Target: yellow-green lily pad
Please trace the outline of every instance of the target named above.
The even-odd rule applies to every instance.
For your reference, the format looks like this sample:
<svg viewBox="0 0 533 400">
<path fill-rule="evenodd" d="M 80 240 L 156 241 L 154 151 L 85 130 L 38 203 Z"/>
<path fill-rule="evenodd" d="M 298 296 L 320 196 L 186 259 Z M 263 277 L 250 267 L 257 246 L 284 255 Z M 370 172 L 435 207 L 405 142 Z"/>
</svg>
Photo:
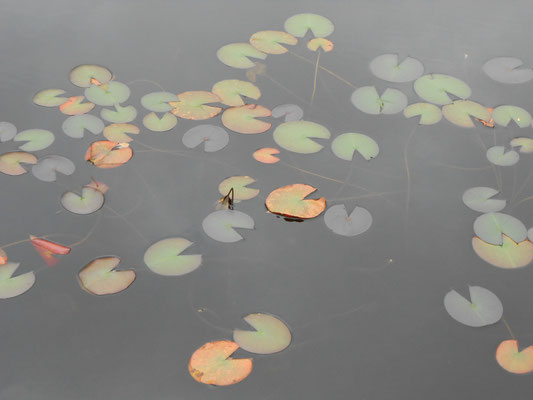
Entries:
<svg viewBox="0 0 533 400">
<path fill-rule="evenodd" d="M 235 329 L 233 332 L 233 339 L 243 350 L 257 354 L 270 354 L 277 353 L 287 348 L 291 342 L 292 336 L 290 331 L 285 323 L 278 318 L 272 315 L 261 313 L 253 313 L 242 318 L 254 329 L 254 331 Z"/>
<path fill-rule="evenodd" d="M 143 125 L 148 129 L 154 132 L 163 132 L 168 131 L 172 129 L 177 125 L 178 121 L 177 117 L 171 113 L 167 112 L 160 118 L 158 116 L 155 112 L 148 113 L 143 119 Z"/>
<path fill-rule="evenodd" d="M 28 272 L 14 277 L 12 276 L 20 265 L 20 263 L 8 262 L 0 266 L 0 299 L 9 299 L 20 295 L 28 291 L 35 284 L 35 275 L 33 271 Z"/>
<path fill-rule="evenodd" d="M 114 104 L 115 110 L 103 108 L 100 114 L 101 118 L 111 123 L 128 123 L 134 120 L 137 116 L 137 112 L 135 108 L 131 105 L 123 107 L 118 104 Z"/>
<path fill-rule="evenodd" d="M 376 157 L 379 152 L 379 147 L 375 140 L 366 135 L 359 133 L 345 133 L 336 137 L 332 142 L 331 147 L 334 154 L 338 157 L 344 160 L 351 161 L 356 151 L 366 160 L 369 160 Z"/>
<path fill-rule="evenodd" d="M 268 55 L 258 50 L 249 43 L 231 43 L 220 48 L 217 52 L 218 59 L 223 63 L 234 68 L 246 69 L 254 67 L 255 63 L 249 57 L 264 60 Z"/>
<path fill-rule="evenodd" d="M 105 127 L 103 131 L 104 137 L 110 141 L 121 143 L 127 143 L 133 140 L 128 134 L 133 134 L 137 135 L 140 131 L 138 127 L 134 125 L 126 123 L 117 123 L 115 124 L 111 124 Z"/>
<path fill-rule="evenodd" d="M 406 118 L 410 118 L 416 116 L 420 116 L 419 123 L 421 125 L 432 125 L 438 123 L 442 118 L 442 113 L 440 108 L 433 104 L 429 103 L 422 103 L 418 103 L 412 104 L 406 107 L 403 112 Z"/>
<path fill-rule="evenodd" d="M 69 115 L 78 115 L 85 114 L 91 111 L 95 106 L 95 104 L 90 102 L 82 102 L 86 98 L 83 96 L 72 96 L 65 102 L 59 106 L 59 110 L 64 114 Z"/>
<path fill-rule="evenodd" d="M 468 99 L 471 95 L 471 89 L 465 82 L 455 77 L 443 74 L 428 74 L 417 79 L 414 84 L 414 89 L 418 96 L 431 103 L 441 105 L 445 105 L 453 102 L 453 100 L 449 95 L 449 93 L 461 99 Z"/>
<path fill-rule="evenodd" d="M 515 106 L 509 105 L 503 105 L 495 108 L 493 112 L 493 117 L 495 123 L 501 126 L 508 126 L 511 120 L 515 122 L 520 128 L 530 127 L 532 119 L 531 114 L 523 108 Z"/>
<path fill-rule="evenodd" d="M 39 129 L 29 129 L 18 133 L 13 140 L 17 142 L 23 141 L 28 142 L 18 147 L 20 150 L 27 151 L 37 151 L 45 149 L 51 145 L 54 141 L 55 137 L 53 133 L 47 130 Z"/>
<path fill-rule="evenodd" d="M 386 81 L 398 83 L 410 82 L 420 77 L 424 71 L 424 65 L 418 60 L 411 57 L 407 57 L 401 62 L 399 62 L 398 54 L 383 54 L 373 59 L 370 64 L 370 71 L 377 77 Z"/>
<path fill-rule="evenodd" d="M 14 175 L 12 176 L 21 175 L 27 173 L 28 171 L 20 165 L 21 163 L 26 164 L 37 164 L 37 157 L 30 153 L 24 152 L 8 152 L 0 155 L 0 172 L 1 172 L 7 175 Z"/>
<path fill-rule="evenodd" d="M 65 90 L 59 89 L 44 89 L 35 94 L 33 98 L 33 102 L 37 105 L 45 107 L 57 107 L 66 102 L 69 99 L 65 97 L 58 97 L 66 92 Z"/>
<path fill-rule="evenodd" d="M 209 119 L 219 114 L 223 110 L 219 107 L 208 106 L 207 104 L 221 102 L 220 98 L 214 93 L 206 91 L 187 91 L 177 95 L 179 101 L 169 102 L 169 105 L 173 107 L 171 112 L 181 118 L 195 120 L 202 120 Z"/>
<path fill-rule="evenodd" d="M 351 101 L 356 108 L 365 113 L 374 115 L 381 114 L 395 114 L 400 112 L 407 106 L 408 102 L 407 98 L 404 93 L 396 89 L 387 88 L 380 97 L 374 85 L 357 88 L 352 94 Z"/>
<path fill-rule="evenodd" d="M 111 106 L 125 102 L 129 97 L 131 92 L 128 86 L 123 83 L 115 81 L 111 81 L 101 85 L 91 85 L 90 87 L 86 88 L 84 94 L 87 100 L 100 106 Z"/>
<path fill-rule="evenodd" d="M 233 79 L 220 81 L 214 84 L 212 88 L 212 92 L 219 97 L 221 103 L 230 106 L 239 106 L 246 105 L 241 96 L 244 96 L 256 100 L 260 98 L 261 94 L 260 89 L 251 82 Z"/>
<path fill-rule="evenodd" d="M 155 112 L 167 112 L 171 111 L 173 107 L 169 105 L 169 102 L 179 101 L 178 97 L 174 94 L 169 92 L 162 92 L 155 92 L 144 95 L 141 99 L 142 106 L 150 111 Z"/>
<path fill-rule="evenodd" d="M 247 200 L 251 199 L 255 197 L 259 194 L 259 189 L 245 187 L 255 182 L 255 179 L 249 176 L 234 176 L 226 179 L 222 181 L 219 185 L 218 189 L 220 194 L 226 196 L 231 189 L 235 190 L 234 191 L 234 201 L 239 202 L 242 200 Z"/>
<path fill-rule="evenodd" d="M 95 116 L 88 114 L 84 114 L 82 115 L 77 115 L 71 116 L 64 121 L 62 125 L 63 132 L 68 136 L 72 138 L 82 138 L 84 134 L 85 129 L 95 135 L 100 134 L 104 129 L 104 125 L 103 121 L 99 118 Z"/>
<path fill-rule="evenodd" d="M 452 103 L 445 105 L 442 109 L 442 113 L 446 119 L 454 124 L 464 128 L 471 128 L 476 126 L 470 117 L 473 117 L 479 120 L 488 121 L 491 119 L 491 113 L 488 108 L 478 103 L 468 100 L 457 100 Z"/>
<path fill-rule="evenodd" d="M 533 138 L 525 137 L 520 137 L 518 138 L 514 138 L 510 141 L 510 145 L 513 147 L 519 147 L 519 152 L 522 153 L 527 153 L 525 154 L 533 153 Z"/>
<path fill-rule="evenodd" d="M 329 139 L 331 135 L 330 131 L 322 125 L 308 121 L 290 121 L 279 125 L 276 129 L 273 134 L 274 141 L 281 147 L 292 152 L 304 154 L 308 154 L 315 153 L 321 150 L 323 146 L 311 139 Z"/>
<path fill-rule="evenodd" d="M 280 31 L 273 31 L 269 30 L 267 31 L 263 31 L 257 32 L 252 35 L 250 39 L 250 44 L 258 50 L 265 53 L 270 54 L 283 54 L 289 50 L 281 44 L 293 45 L 297 45 L 297 39 L 292 35 L 286 32 Z"/>
<path fill-rule="evenodd" d="M 161 240 L 150 246 L 146 251 L 144 255 L 144 262 L 152 272 L 160 275 L 169 276 L 180 276 L 192 272 L 200 266 L 202 261 L 202 256 L 198 254 L 190 255 L 186 255 L 180 254 L 194 244 L 188 240 L 183 238 L 176 237 Z"/>
<path fill-rule="evenodd" d="M 112 78 L 112 73 L 106 68 L 102 66 L 93 64 L 86 64 L 74 68 L 70 73 L 70 81 L 75 85 L 79 87 L 90 87 L 91 85 L 98 84 L 103 85 L 109 82 Z"/>
<path fill-rule="evenodd" d="M 247 105 L 236 107 L 232 107 L 225 110 L 221 118 L 223 125 L 227 128 L 235 132 L 243 134 L 257 134 L 265 132 L 271 127 L 271 123 L 256 119 L 262 117 L 268 117 L 272 115 L 270 110 L 263 106 L 254 104 L 247 104 Z"/>
<path fill-rule="evenodd" d="M 503 146 L 493 146 L 487 150 L 486 155 L 487 159 L 492 163 L 499 166 L 511 166 L 515 164 L 519 161 L 520 156 L 517 151 L 512 150 L 508 150 Z"/>
<path fill-rule="evenodd" d="M 284 28 L 287 32 L 297 37 L 304 37 L 309 29 L 310 29 L 315 37 L 326 37 L 332 34 L 334 30 L 334 24 L 328 19 L 320 15 L 309 13 L 303 13 L 292 16 L 285 21 Z"/>
</svg>

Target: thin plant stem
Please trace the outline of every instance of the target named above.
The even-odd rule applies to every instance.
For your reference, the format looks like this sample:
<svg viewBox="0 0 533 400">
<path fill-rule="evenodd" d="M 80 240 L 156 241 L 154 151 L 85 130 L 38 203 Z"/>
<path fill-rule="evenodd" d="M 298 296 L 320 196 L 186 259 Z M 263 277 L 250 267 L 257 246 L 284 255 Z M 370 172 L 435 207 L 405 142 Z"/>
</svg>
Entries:
<svg viewBox="0 0 533 400">
<path fill-rule="evenodd" d="M 311 106 L 313 105 L 314 99 L 316 94 L 317 84 L 318 74 L 320 58 L 320 55 L 321 53 L 319 48 L 317 51 L 317 57 L 316 61 L 314 77 L 313 88 L 312 94 L 310 102 Z"/>
</svg>

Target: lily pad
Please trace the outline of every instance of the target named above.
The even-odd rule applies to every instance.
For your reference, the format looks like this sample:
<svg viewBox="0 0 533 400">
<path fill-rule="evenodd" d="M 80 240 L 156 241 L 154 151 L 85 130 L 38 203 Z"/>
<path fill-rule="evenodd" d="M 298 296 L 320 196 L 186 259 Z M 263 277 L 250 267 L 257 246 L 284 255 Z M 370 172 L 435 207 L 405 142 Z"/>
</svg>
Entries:
<svg viewBox="0 0 533 400">
<path fill-rule="evenodd" d="M 12 276 L 20 265 L 20 263 L 8 262 L 0 266 L 0 299 L 9 299 L 20 295 L 28 291 L 35 284 L 35 275 L 33 271 L 29 272 L 13 277 Z"/>
<path fill-rule="evenodd" d="M 410 82 L 422 76 L 424 69 L 423 64 L 418 60 L 411 57 L 407 57 L 399 64 L 399 59 L 397 54 L 383 54 L 373 59 L 370 64 L 370 71 L 377 77 L 386 81 L 398 83 Z"/>
<path fill-rule="evenodd" d="M 304 199 L 308 196 L 317 190 L 317 189 L 309 185 L 303 184 L 293 184 L 277 188 L 269 194 L 265 202 L 267 209 L 272 213 L 292 218 L 303 219 L 307 219 L 314 218 L 321 214 L 326 208 L 326 200 L 324 197 L 317 199 Z"/>
<path fill-rule="evenodd" d="M 67 210 L 75 214 L 84 215 L 93 213 L 99 210 L 104 205 L 104 196 L 102 192 L 92 187 L 85 186 L 82 190 L 81 196 L 73 192 L 67 192 L 63 194 L 60 200 L 62 206 Z"/>
<path fill-rule="evenodd" d="M 212 92 L 219 97 L 221 103 L 230 106 L 241 106 L 245 104 L 242 98 L 242 96 L 256 100 L 260 98 L 261 94 L 260 89 L 251 82 L 233 79 L 219 81 L 212 86 Z"/>
<path fill-rule="evenodd" d="M 169 92 L 162 92 L 155 92 L 144 95 L 141 99 L 142 106 L 150 111 L 155 112 L 167 112 L 171 111 L 173 107 L 168 103 L 171 102 L 179 101 L 178 97 L 174 94 Z"/>
<path fill-rule="evenodd" d="M 126 123 L 121 123 L 117 124 L 111 124 L 105 127 L 103 131 L 104 137 L 110 141 L 121 143 L 127 143 L 133 140 L 128 134 L 133 134 L 137 135 L 140 131 L 138 127 L 134 125 Z"/>
<path fill-rule="evenodd" d="M 249 43 L 231 43 L 220 48 L 217 52 L 218 59 L 223 63 L 234 68 L 246 69 L 254 67 L 255 63 L 249 58 L 254 58 L 264 60 L 268 55 L 258 50 Z"/>
<path fill-rule="evenodd" d="M 517 58 L 511 57 L 498 57 L 490 60 L 485 63 L 482 68 L 485 73 L 492 79 L 502 83 L 515 84 L 519 84 L 527 82 L 533 79 L 533 69 L 524 67 L 520 68 L 523 64 L 523 61 Z"/>
<path fill-rule="evenodd" d="M 100 168 L 114 168 L 124 164 L 125 163 L 130 160 L 133 155 L 132 149 L 128 145 L 127 143 L 119 143 L 111 141 L 96 141 L 91 144 L 85 155 L 85 160 Z"/>
<path fill-rule="evenodd" d="M 495 189 L 487 187 L 472 187 L 464 192 L 462 199 L 465 205 L 471 209 L 482 213 L 497 212 L 505 208 L 506 204 L 506 199 L 493 199 L 491 198 L 500 192 Z"/>
<path fill-rule="evenodd" d="M 510 145 L 513 147 L 519 147 L 519 152 L 528 154 L 533 153 L 533 140 L 532 138 L 524 137 L 518 137 L 520 138 L 515 138 L 510 141 Z"/>
<path fill-rule="evenodd" d="M 48 266 L 53 267 L 61 260 L 55 256 L 57 255 L 65 255 L 70 253 L 71 249 L 68 247 L 48 240 L 30 235 L 30 240 L 32 244 L 38 253 Z"/>
<path fill-rule="evenodd" d="M 310 154 L 315 153 L 321 150 L 323 146 L 311 139 L 329 139 L 331 135 L 329 130 L 320 124 L 308 121 L 290 121 L 279 125 L 275 130 L 273 134 L 274 141 L 281 147 L 292 152 L 304 154 Z"/>
<path fill-rule="evenodd" d="M 118 104 L 114 104 L 115 110 L 103 108 L 100 113 L 101 118 L 111 123 L 128 123 L 134 120 L 137 116 L 137 112 L 135 108 L 131 105 L 123 107 Z"/>
<path fill-rule="evenodd" d="M 531 114 L 523 108 L 515 106 L 509 105 L 503 105 L 495 108 L 493 112 L 493 117 L 495 123 L 501 126 L 507 126 L 511 120 L 515 122 L 520 128 L 530 127 L 532 119 Z"/>
<path fill-rule="evenodd" d="M 297 45 L 297 39 L 292 35 L 286 32 L 280 31 L 270 31 L 263 31 L 257 32 L 252 35 L 250 39 L 250 44 L 258 50 L 264 53 L 271 54 L 283 54 L 289 50 L 281 44 L 293 45 Z"/>
<path fill-rule="evenodd" d="M 323 38 L 315 38 L 310 40 L 307 44 L 307 48 L 312 51 L 318 51 L 318 49 L 322 49 L 324 52 L 328 52 L 334 49 L 334 45 L 332 42 L 327 39 Z"/>
<path fill-rule="evenodd" d="M 275 107 L 272 111 L 272 117 L 277 118 L 284 117 L 284 122 L 296 121 L 300 121 L 303 117 L 303 112 L 302 108 L 297 105 L 293 104 L 284 104 Z"/>
<path fill-rule="evenodd" d="M 516 374 L 525 374 L 533 371 L 533 346 L 529 346 L 521 351 L 519 351 L 517 340 L 513 339 L 514 340 L 506 340 L 500 343 L 496 351 L 496 359 L 499 365 L 508 372 Z"/>
<path fill-rule="evenodd" d="M 451 76 L 442 74 L 428 74 L 417 79 L 414 84 L 414 89 L 418 96 L 431 103 L 441 105 L 445 105 L 453 102 L 453 99 L 448 95 L 450 94 L 461 99 L 468 99 L 471 95 L 471 88 L 463 81 Z"/>
<path fill-rule="evenodd" d="M 361 207 L 355 207 L 349 216 L 344 204 L 330 206 L 324 215 L 324 220 L 327 227 L 335 233 L 344 236 L 355 236 L 366 232 L 372 224 L 373 218 L 369 211 Z"/>
<path fill-rule="evenodd" d="M 29 164 L 37 164 L 37 157 L 30 153 L 24 152 L 8 152 L 0 155 L 0 172 L 9 175 L 21 175 L 29 172 L 21 166 L 20 163 Z"/>
<path fill-rule="evenodd" d="M 255 197 L 259 194 L 259 189 L 245 187 L 255 182 L 255 179 L 249 176 L 233 176 L 222 181 L 219 185 L 218 189 L 220 194 L 224 196 L 233 188 L 234 192 L 234 200 L 236 203 L 242 200 L 247 200 L 251 199 Z"/>
<path fill-rule="evenodd" d="M 116 257 L 101 257 L 95 259 L 81 269 L 78 275 L 80 286 L 88 292 L 94 295 L 105 295 L 118 293 L 128 288 L 136 280 L 136 274 L 134 270 L 117 270 L 116 268 L 120 262 L 120 258 Z"/>
<path fill-rule="evenodd" d="M 503 245 L 496 245 L 490 244 L 484 241 L 477 236 L 472 239 L 472 246 L 477 255 L 486 262 L 492 265 L 500 268 L 509 269 L 519 268 L 529 265 L 533 259 L 533 243 L 529 240 L 525 240 L 517 243 L 507 236 L 503 235 Z"/>
<path fill-rule="evenodd" d="M 304 37 L 309 29 L 310 29 L 315 37 L 326 37 L 332 34 L 334 30 L 334 24 L 328 19 L 320 15 L 309 13 L 303 13 L 292 16 L 285 21 L 284 28 L 287 32 L 297 37 Z"/>
<path fill-rule="evenodd" d="M 442 118 L 442 114 L 441 109 L 433 104 L 429 103 L 416 103 L 408 106 L 404 109 L 403 113 L 406 118 L 410 118 L 416 116 L 420 116 L 419 123 L 421 125 L 432 125 L 438 123 Z"/>
<path fill-rule="evenodd" d="M 184 92 L 177 95 L 179 100 L 175 102 L 169 102 L 169 105 L 173 107 L 171 112 L 181 118 L 195 120 L 202 120 L 211 118 L 219 114 L 223 110 L 219 107 L 216 107 L 205 105 L 211 103 L 216 103 L 221 101 L 217 95 L 211 92 L 205 91 L 187 91 L 189 92 Z"/>
<path fill-rule="evenodd" d="M 260 105 L 249 104 L 243 106 L 227 108 L 222 115 L 221 121 L 225 127 L 235 132 L 245 134 L 256 134 L 265 132 L 271 127 L 271 123 L 256 119 L 260 117 L 268 117 L 272 115 L 270 110 Z"/>
<path fill-rule="evenodd" d="M 27 151 L 37 151 L 45 149 L 51 145 L 54 141 L 55 137 L 53 133 L 47 130 L 39 129 L 29 129 L 18 133 L 13 139 L 15 142 L 19 142 L 23 141 L 28 142 L 18 147 L 20 150 Z"/>
<path fill-rule="evenodd" d="M 192 272 L 200 266 L 202 261 L 202 256 L 198 254 L 192 255 L 182 255 L 181 253 L 194 244 L 186 239 L 177 237 L 160 240 L 148 248 L 144 255 L 144 262 L 152 272 L 160 275 L 169 276 L 180 276 Z"/>
<path fill-rule="evenodd" d="M 190 359 L 188 367 L 190 375 L 197 381 L 204 384 L 220 386 L 226 386 L 238 383 L 244 379 L 251 373 L 253 366 L 252 359 L 234 359 L 230 357 L 240 346 L 232 341 L 223 340 L 205 343 L 193 353 Z"/>
<path fill-rule="evenodd" d="M 379 152 L 379 146 L 373 139 L 366 135 L 358 133 L 345 133 L 336 137 L 332 142 L 331 147 L 334 154 L 339 158 L 349 161 L 353 159 L 355 152 L 358 152 L 366 161 L 376 157 Z"/>
<path fill-rule="evenodd" d="M 218 126 L 205 124 L 206 125 L 199 125 L 190 129 L 183 135 L 182 140 L 183 144 L 188 148 L 194 148 L 203 143 L 204 145 L 204 151 L 209 152 L 215 152 L 224 148 L 229 142 L 229 135 L 224 129 Z"/>
<path fill-rule="evenodd" d="M 168 131 L 172 129 L 177 125 L 178 121 L 177 117 L 171 113 L 166 112 L 160 119 L 155 112 L 152 112 L 148 114 L 143 118 L 143 125 L 148 129 L 154 132 L 163 132 Z"/>
<path fill-rule="evenodd" d="M 79 87 L 89 87 L 96 84 L 103 85 L 109 82 L 112 78 L 112 73 L 106 68 L 102 66 L 93 64 L 87 64 L 75 67 L 70 73 L 69 77 L 71 82 L 75 85 Z"/>
<path fill-rule="evenodd" d="M 59 89 L 44 89 L 35 94 L 33 98 L 33 102 L 37 105 L 45 107 L 57 107 L 61 105 L 69 99 L 65 97 L 58 97 L 65 93 L 65 90 Z"/>
<path fill-rule="evenodd" d="M 80 115 L 85 114 L 91 111 L 95 107 L 94 103 L 87 102 L 83 102 L 85 98 L 84 96 L 73 96 L 59 106 L 59 110 L 64 114 L 69 115 Z"/>
<path fill-rule="evenodd" d="M 269 164 L 271 164 L 279 162 L 281 160 L 277 157 L 273 156 L 273 154 L 279 154 L 280 152 L 278 149 L 274 148 L 263 148 L 256 150 L 253 154 L 254 159 L 262 163 Z"/>
<path fill-rule="evenodd" d="M 63 123 L 62 128 L 65 134 L 70 137 L 75 138 L 82 138 L 84 135 L 84 131 L 87 130 L 93 134 L 96 135 L 100 134 L 104 129 L 104 125 L 103 121 L 99 118 L 92 115 L 87 114 L 83 115 L 75 115 L 67 118 Z"/>
<path fill-rule="evenodd" d="M 512 150 L 506 150 L 504 146 L 493 146 L 487 150 L 486 155 L 487 159 L 492 163 L 499 166 L 511 166 L 515 164 L 519 161 L 520 156 L 516 151 Z"/>
<path fill-rule="evenodd" d="M 87 100 L 100 106 L 111 106 L 122 103 L 128 100 L 131 92 L 128 86 L 123 83 L 115 81 L 111 81 L 101 85 L 91 85 L 90 87 L 86 88 L 84 94 Z"/>
<path fill-rule="evenodd" d="M 454 290 L 449 291 L 444 298 L 444 305 L 449 315 L 458 322 L 471 327 L 481 327 L 497 323 L 501 318 L 503 314 L 503 305 L 497 296 L 487 289 L 477 286 L 469 286 L 470 301 L 462 296 Z"/>
<path fill-rule="evenodd" d="M 54 182 L 57 178 L 56 174 L 58 172 L 64 175 L 72 175 L 75 170 L 75 164 L 69 159 L 65 157 L 57 155 L 51 155 L 43 158 L 38 161 L 32 168 L 32 174 L 38 179 L 42 181 L 49 182 Z"/>
<path fill-rule="evenodd" d="M 243 350 L 257 354 L 270 354 L 277 353 L 288 347 L 292 339 L 291 333 L 286 324 L 276 317 L 272 315 L 261 313 L 255 313 L 247 315 L 243 318 L 255 331 L 235 329 L 233 333 L 233 339 Z"/>
<path fill-rule="evenodd" d="M 381 97 L 374 86 L 366 86 L 358 88 L 354 91 L 351 97 L 351 101 L 356 108 L 365 113 L 374 115 L 383 114 L 395 114 L 400 112 L 408 105 L 408 100 L 404 93 L 396 89 L 386 88 Z"/>
<path fill-rule="evenodd" d="M 242 212 L 234 210 L 220 210 L 211 213 L 203 220 L 202 225 L 204 231 L 208 236 L 217 241 L 225 243 L 233 243 L 241 240 L 244 238 L 233 228 L 254 229 L 254 220 L 248 215 Z"/>
<path fill-rule="evenodd" d="M 474 223 L 474 231 L 479 238 L 490 244 L 499 245 L 503 245 L 503 235 L 507 236 L 517 243 L 521 242 L 527 238 L 527 230 L 523 223 L 515 217 L 502 213 L 490 212 L 477 217 Z"/>
<path fill-rule="evenodd" d="M 447 120 L 459 126 L 466 128 L 476 127 L 471 118 L 472 117 L 485 121 L 489 121 L 491 117 L 491 114 L 488 108 L 475 102 L 468 100 L 457 100 L 452 103 L 445 105 L 442 109 L 442 113 Z"/>
<path fill-rule="evenodd" d="M 7 122 L 0 122 L 0 142 L 5 142 L 10 140 L 14 138 L 17 133 L 17 129 L 15 125 L 11 123 Z"/>
</svg>

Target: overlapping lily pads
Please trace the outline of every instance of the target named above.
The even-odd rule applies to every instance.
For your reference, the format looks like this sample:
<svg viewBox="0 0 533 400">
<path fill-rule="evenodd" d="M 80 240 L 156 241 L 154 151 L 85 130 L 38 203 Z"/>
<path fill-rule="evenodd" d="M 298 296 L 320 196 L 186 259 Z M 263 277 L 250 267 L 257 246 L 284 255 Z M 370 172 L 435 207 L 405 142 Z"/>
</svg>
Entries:
<svg viewBox="0 0 533 400">
<path fill-rule="evenodd" d="M 518 243 L 517 243 L 512 239 L 503 234 L 502 245 L 496 245 L 488 243 L 476 236 L 472 240 L 472 246 L 477 255 L 486 262 L 494 266 L 506 269 L 511 269 L 524 267 L 530 264 L 533 260 L 533 243 L 529 240 L 524 240 Z"/>
<path fill-rule="evenodd" d="M 375 76 L 383 80 L 397 83 L 410 82 L 422 76 L 424 69 L 423 64 L 418 60 L 411 57 L 407 57 L 400 62 L 397 54 L 383 54 L 373 59 L 370 64 L 370 70 Z"/>
<path fill-rule="evenodd" d="M 85 114 L 91 111 L 95 106 L 95 104 L 90 102 L 84 102 L 85 98 L 84 96 L 73 96 L 59 106 L 59 110 L 64 114 L 69 115 L 80 115 Z"/>
<path fill-rule="evenodd" d="M 203 143 L 204 145 L 204 151 L 209 152 L 215 152 L 224 148 L 229 142 L 229 134 L 222 128 L 215 125 L 204 124 L 196 126 L 188 130 L 182 137 L 182 141 L 185 146 L 189 148 L 195 148 Z"/>
<path fill-rule="evenodd" d="M 414 89 L 418 96 L 428 102 L 440 105 L 452 104 L 453 100 L 450 96 L 450 94 L 461 99 L 466 99 L 470 97 L 472 92 L 469 86 L 461 80 L 452 76 L 441 74 L 428 74 L 417 79 L 414 84 Z"/>
<path fill-rule="evenodd" d="M 271 54 L 282 54 L 288 52 L 287 48 L 283 46 L 283 44 L 292 45 L 297 45 L 297 40 L 294 36 L 289 33 L 281 31 L 274 31 L 270 30 L 268 31 L 263 31 L 257 32 L 252 35 L 250 39 L 250 44 L 260 51 L 264 53 Z"/>
<path fill-rule="evenodd" d="M 192 272 L 200 266 L 203 258 L 200 254 L 186 255 L 181 253 L 194 244 L 188 240 L 183 238 L 176 237 L 161 240 L 155 243 L 147 249 L 144 255 L 144 261 L 150 270 L 157 274 L 167 276 L 180 276 Z"/>
<path fill-rule="evenodd" d="M 474 223 L 474 231 L 478 237 L 489 244 L 498 245 L 503 245 L 503 234 L 517 243 L 524 241 L 527 237 L 527 230 L 523 223 L 518 219 L 510 215 L 496 212 L 490 212 L 477 217 Z"/>
<path fill-rule="evenodd" d="M 321 150 L 324 146 L 311 139 L 329 139 L 331 135 L 330 131 L 325 127 L 317 123 L 306 121 L 290 121 L 279 125 L 275 130 L 273 134 L 273 137 L 276 143 L 281 147 L 292 152 L 304 154 L 310 154 L 315 153 Z"/>
<path fill-rule="evenodd" d="M 444 298 L 444 305 L 449 315 L 458 322 L 471 327 L 480 327 L 490 325 L 498 322 L 501 318 L 503 314 L 503 305 L 497 296 L 487 289 L 477 286 L 469 286 L 470 301 L 454 290 L 449 291 Z"/>
<path fill-rule="evenodd" d="M 380 96 L 377 90 L 374 86 L 366 86 L 358 88 L 354 91 L 351 97 L 351 101 L 356 108 L 364 113 L 376 115 L 381 114 L 395 114 L 400 112 L 408 105 L 408 100 L 404 93 L 396 89 L 388 88 Z"/>
<path fill-rule="evenodd" d="M 344 204 L 330 206 L 324 215 L 324 220 L 327 227 L 335 233 L 344 236 L 355 236 L 366 232 L 372 224 L 373 218 L 369 211 L 362 207 L 355 207 L 349 215 Z"/>
<path fill-rule="evenodd" d="M 131 92 L 129 88 L 126 84 L 116 81 L 112 81 L 101 85 L 92 85 L 84 90 L 84 94 L 88 101 L 100 106 L 110 106 L 122 103 L 128 100 Z"/>
</svg>

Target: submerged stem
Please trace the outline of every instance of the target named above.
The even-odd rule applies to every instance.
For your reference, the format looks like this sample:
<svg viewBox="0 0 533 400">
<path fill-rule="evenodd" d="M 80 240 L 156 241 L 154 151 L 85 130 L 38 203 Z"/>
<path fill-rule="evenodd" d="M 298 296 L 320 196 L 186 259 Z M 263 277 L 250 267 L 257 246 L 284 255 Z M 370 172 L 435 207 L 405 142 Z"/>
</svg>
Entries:
<svg viewBox="0 0 533 400">
<path fill-rule="evenodd" d="M 314 100 L 316 92 L 317 84 L 318 73 L 319 67 L 320 55 L 321 53 L 319 48 L 317 51 L 317 56 L 315 68 L 314 78 L 313 89 L 311 98 L 310 103 L 312 107 Z"/>
</svg>

